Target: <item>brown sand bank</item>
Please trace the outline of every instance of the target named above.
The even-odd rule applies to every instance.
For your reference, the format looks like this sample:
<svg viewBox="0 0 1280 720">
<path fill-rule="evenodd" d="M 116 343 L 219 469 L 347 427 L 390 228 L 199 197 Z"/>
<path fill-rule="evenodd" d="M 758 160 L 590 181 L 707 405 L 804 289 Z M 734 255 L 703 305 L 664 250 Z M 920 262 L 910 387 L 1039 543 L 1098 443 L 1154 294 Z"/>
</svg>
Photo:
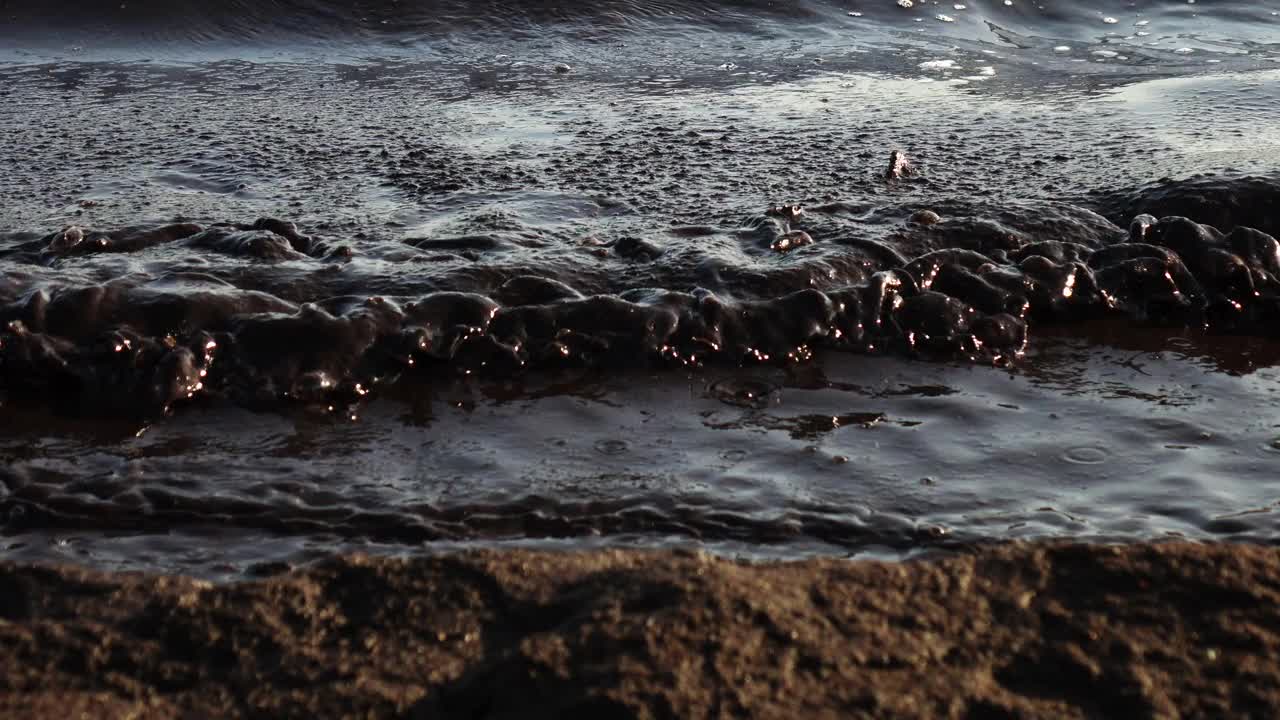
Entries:
<svg viewBox="0 0 1280 720">
<path fill-rule="evenodd" d="M 347 558 L 257 582 L 217 586 L 184 578 L 101 574 L 77 569 L 0 565 L 0 717 L 303 717 L 540 718 L 673 717 L 1027 717 L 1276 717 L 1280 699 L 1280 550 L 1253 546 L 1166 544 L 1129 546 L 1021 545 L 987 548 L 970 555 L 903 564 L 822 560 L 749 566 L 691 553 L 509 551 L 410 559 Z"/>
</svg>

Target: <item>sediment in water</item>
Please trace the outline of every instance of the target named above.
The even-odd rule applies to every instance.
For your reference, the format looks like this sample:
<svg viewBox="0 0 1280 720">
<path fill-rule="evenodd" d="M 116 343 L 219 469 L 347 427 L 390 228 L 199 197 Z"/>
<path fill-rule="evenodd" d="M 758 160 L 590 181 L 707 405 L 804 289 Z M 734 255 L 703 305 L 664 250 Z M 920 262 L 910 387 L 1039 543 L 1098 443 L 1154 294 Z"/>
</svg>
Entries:
<svg viewBox="0 0 1280 720">
<path fill-rule="evenodd" d="M 486 552 L 407 559 L 349 557 L 254 582 L 220 586 L 174 576 L 110 575 L 70 567 L 0 566 L 0 706 L 7 717 L 65 717 L 70 710 L 101 716 L 549 718 L 582 717 L 1267 717 L 1280 701 L 1280 550 L 1258 546 L 1176 544 L 1113 546 L 1057 544 L 991 546 L 958 556 L 902 564 L 829 560 L 752 565 L 690 552 Z"/>
</svg>

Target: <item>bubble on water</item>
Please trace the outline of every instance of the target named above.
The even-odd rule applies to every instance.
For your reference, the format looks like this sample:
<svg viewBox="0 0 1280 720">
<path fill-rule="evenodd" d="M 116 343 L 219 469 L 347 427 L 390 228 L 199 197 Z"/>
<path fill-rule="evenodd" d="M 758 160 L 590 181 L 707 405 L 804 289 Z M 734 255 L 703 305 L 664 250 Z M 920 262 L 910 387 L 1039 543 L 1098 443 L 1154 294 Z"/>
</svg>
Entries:
<svg viewBox="0 0 1280 720">
<path fill-rule="evenodd" d="M 1262 445 L 1263 450 L 1269 453 L 1280 454 L 1280 436 Z"/>
<path fill-rule="evenodd" d="M 948 23 L 955 22 L 954 18 L 950 16 L 943 14 L 939 14 L 935 17 L 940 21 Z"/>
<path fill-rule="evenodd" d="M 1195 52 L 1194 48 L 1185 47 L 1175 49 L 1174 53 L 1185 54 L 1189 54 Z"/>
<path fill-rule="evenodd" d="M 847 15 L 854 17 L 862 17 L 862 13 L 857 11 L 850 11 Z"/>
<path fill-rule="evenodd" d="M 1144 26 L 1149 25 L 1150 21 L 1148 20 L 1139 20 L 1134 23 L 1134 26 L 1140 27 Z"/>
<path fill-rule="evenodd" d="M 897 0 L 897 4 L 901 7 L 906 8 L 911 8 L 914 4 L 913 0 Z"/>
<path fill-rule="evenodd" d="M 1108 16 L 1103 18 L 1103 22 L 1106 24 L 1114 24 L 1119 23 L 1117 19 L 1113 17 Z"/>
<path fill-rule="evenodd" d="M 1118 56 L 1118 53 L 1114 51 L 1104 50 L 1097 50 L 1092 52 L 1092 55 L 1099 57 L 1106 58 L 1114 58 Z"/>
<path fill-rule="evenodd" d="M 1090 465 L 1103 463 L 1108 459 L 1109 453 L 1105 450 L 1101 448 L 1093 446 L 1082 446 L 1069 449 L 1063 453 L 1062 458 L 1068 462 L 1078 464 Z"/>
<path fill-rule="evenodd" d="M 75 248 L 84 240 L 85 234 L 82 228 L 73 225 L 68 227 L 60 234 L 56 234 L 53 240 L 50 241 L 48 248 L 51 252 L 65 252 Z"/>
<path fill-rule="evenodd" d="M 967 9 L 967 7 L 965 4 L 957 3 L 953 5 L 953 9 L 960 11 Z"/>
<path fill-rule="evenodd" d="M 1072 48 L 1069 46 L 1064 45 L 1060 45 L 1053 48 L 1054 52 L 1064 53 L 1071 52 Z"/>
<path fill-rule="evenodd" d="M 622 454 L 628 451 L 629 447 L 628 442 L 618 439 L 607 439 L 597 442 L 594 447 L 601 454 L 613 456 Z"/>
</svg>

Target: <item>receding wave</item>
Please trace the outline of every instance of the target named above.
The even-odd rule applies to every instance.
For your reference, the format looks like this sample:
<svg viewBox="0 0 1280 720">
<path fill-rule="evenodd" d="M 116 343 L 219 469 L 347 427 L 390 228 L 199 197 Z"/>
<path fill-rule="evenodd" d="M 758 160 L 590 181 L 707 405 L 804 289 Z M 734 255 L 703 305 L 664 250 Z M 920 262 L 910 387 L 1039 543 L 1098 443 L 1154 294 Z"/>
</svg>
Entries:
<svg viewBox="0 0 1280 720">
<path fill-rule="evenodd" d="M 651 30 L 663 26 L 714 25 L 724 29 L 773 34 L 798 26 L 808 28 L 798 36 L 840 35 L 855 41 L 885 29 L 916 33 L 927 27 L 931 35 L 999 40 L 1016 45 L 1019 38 L 1130 39 L 1166 35 L 1265 43 L 1278 18 L 1264 3 L 1220 2 L 1199 5 L 1148 0 L 1142 2 L 1042 3 L 977 0 L 956 4 L 875 2 L 736 0 L 600 0 L 588 3 L 565 3 L 542 0 L 386 0 L 352 3 L 329 0 L 231 0 L 220 2 L 136 0 L 122 4 L 75 0 L 54 4 L 17 0 L 0 7 L 0 33 L 20 39 L 29 35 L 84 30 L 83 42 L 92 42 L 96 34 L 179 40 L 277 40 L 306 36 L 318 39 L 448 33 L 460 30 L 494 29 L 513 38 L 546 24 L 587 24 L 606 32 L 611 29 Z"/>
</svg>

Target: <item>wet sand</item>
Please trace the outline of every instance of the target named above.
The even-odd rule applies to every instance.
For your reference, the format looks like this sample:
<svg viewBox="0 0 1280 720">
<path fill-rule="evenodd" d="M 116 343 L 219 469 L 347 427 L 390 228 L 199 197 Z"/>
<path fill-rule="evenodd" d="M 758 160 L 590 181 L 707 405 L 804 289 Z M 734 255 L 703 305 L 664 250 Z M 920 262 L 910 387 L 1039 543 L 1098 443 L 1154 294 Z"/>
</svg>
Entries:
<svg viewBox="0 0 1280 720">
<path fill-rule="evenodd" d="M 1280 550 L 1253 545 L 1169 543 L 1128 545 L 1020 544 L 984 547 L 963 555 L 904 563 L 820 559 L 796 563 L 745 564 L 692 552 L 478 552 L 407 559 L 347 557 L 253 582 L 218 585 L 170 575 L 107 574 L 69 567 L 0 565 L 0 711 L 7 717 L 418 717 L 422 718 L 711 717 L 1067 717 L 1269 717 L 1280 698 Z"/>
</svg>

